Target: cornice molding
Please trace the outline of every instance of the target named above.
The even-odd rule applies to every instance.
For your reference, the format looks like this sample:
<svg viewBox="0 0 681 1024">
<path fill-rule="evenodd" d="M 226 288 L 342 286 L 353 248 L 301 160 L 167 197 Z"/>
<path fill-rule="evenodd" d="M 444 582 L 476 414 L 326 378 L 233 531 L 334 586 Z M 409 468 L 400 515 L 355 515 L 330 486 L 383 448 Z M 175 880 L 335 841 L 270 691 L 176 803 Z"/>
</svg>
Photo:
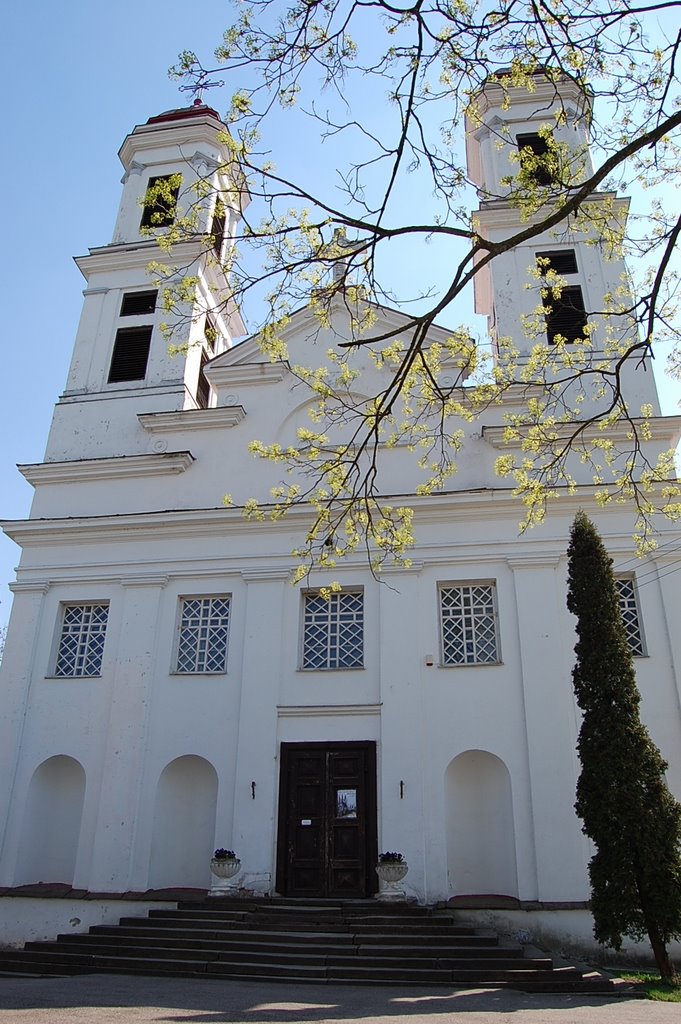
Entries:
<svg viewBox="0 0 681 1024">
<path fill-rule="evenodd" d="M 379 579 L 386 576 L 405 575 L 412 575 L 419 574 L 427 563 L 421 559 L 419 560 L 411 560 L 411 564 L 407 566 L 396 564 L 384 564 L 377 568 L 376 574 Z"/>
<path fill-rule="evenodd" d="M 670 447 L 675 447 L 681 437 L 681 416 L 662 416 L 649 419 L 636 418 L 631 421 L 638 430 L 650 430 L 650 439 L 654 441 L 669 440 Z M 482 427 L 481 437 L 495 449 L 505 449 L 520 448 L 524 438 L 522 425 L 512 428 L 518 430 L 520 437 L 510 441 L 505 438 L 507 426 L 503 425 Z M 588 440 L 605 437 L 617 443 L 626 443 L 630 441 L 632 426 L 628 421 L 621 421 L 608 427 L 607 432 L 598 429 L 598 425 L 592 425 L 585 428 L 582 435 Z M 578 420 L 564 423 L 559 423 L 551 428 L 551 432 L 556 434 L 559 441 L 568 440 L 579 425 Z M 526 424 L 528 431 L 531 425 Z"/>
<path fill-rule="evenodd" d="M 265 567 L 259 568 L 242 569 L 240 573 L 243 580 L 248 583 L 290 580 L 292 576 L 292 570 L 290 567 L 284 568 Z"/>
<path fill-rule="evenodd" d="M 164 539 L 237 535 L 261 531 L 262 536 L 290 535 L 292 531 L 306 530 L 314 519 L 314 511 L 304 504 L 291 509 L 282 519 L 255 522 L 245 518 L 241 507 L 214 507 L 201 509 L 149 511 L 110 515 L 48 519 L 4 520 L 0 525 L 6 534 L 22 546 L 39 546 L 57 541 L 67 544 L 93 541 L 131 539 L 133 534 L 139 539 L 157 540 L 161 531 Z M 524 514 L 522 502 L 510 487 L 451 491 L 425 496 L 410 494 L 384 495 L 386 503 L 410 506 L 415 510 L 414 525 L 417 532 L 427 524 L 448 524 L 453 528 L 468 522 L 498 521 L 510 518 L 517 522 Z M 553 516 L 561 526 L 581 508 L 597 516 L 603 504 L 596 500 L 596 493 L 608 488 L 591 484 L 577 485 L 573 494 L 561 488 L 559 500 L 551 503 Z M 620 527 L 613 522 L 610 543 L 620 540 L 623 550 L 630 550 L 633 525 L 631 509 L 614 504 L 611 508 Z M 287 573 L 293 563 L 288 551 L 269 553 L 263 552 L 255 556 L 273 566 L 285 560 Z M 419 559 L 428 564 L 432 547 L 434 560 L 439 562 L 443 544 L 437 541 L 437 551 L 429 541 L 418 545 Z M 366 560 L 359 555 L 354 560 L 346 560 L 333 571 L 334 576 L 366 567 Z M 455 555 L 458 550 L 480 551 L 480 541 L 453 541 L 446 548 Z M 243 555 L 229 558 L 231 566 L 243 562 Z M 513 540 L 509 536 L 498 541 L 502 547 Z M 547 537 L 536 539 L 546 546 Z M 262 505 L 266 515 L 271 506 Z M 526 535 L 523 543 L 532 543 Z M 159 460 L 165 456 L 148 456 Z M 632 522 L 629 529 L 627 516 Z"/>
<path fill-rule="evenodd" d="M 288 363 L 282 362 L 273 363 L 265 362 L 252 362 L 254 363 L 208 365 L 205 370 L 206 376 L 216 390 L 220 388 L 277 383 L 289 375 L 290 371 Z"/>
<path fill-rule="evenodd" d="M 167 453 L 69 461 L 64 461 L 27 465 L 21 465 L 17 467 L 26 480 L 34 486 L 45 484 L 60 484 L 98 480 L 105 480 L 168 475 L 176 475 L 187 470 L 195 459 L 189 451 L 180 451 Z"/>
<path fill-rule="evenodd" d="M 481 116 L 491 109 L 499 108 L 503 103 L 510 116 L 531 107 L 542 114 L 543 118 L 548 118 L 554 108 L 570 103 L 584 116 L 590 116 L 591 105 L 592 101 L 590 92 L 586 91 L 577 83 L 567 78 L 562 79 L 556 83 L 540 75 L 535 75 L 532 80 L 532 91 L 525 86 L 516 86 L 506 83 L 486 81 L 472 99 L 477 114 Z"/>
<path fill-rule="evenodd" d="M 150 124 L 138 125 L 126 137 L 119 150 L 118 157 L 126 168 L 136 156 L 147 151 L 157 151 L 169 148 L 175 149 L 178 153 L 177 162 L 188 163 L 188 159 L 182 155 L 189 147 L 204 144 L 225 154 L 224 164 L 228 163 L 229 157 L 226 144 L 221 137 L 227 134 L 227 127 L 221 121 L 207 113 L 204 115 L 184 121 L 163 121 Z M 165 164 L 169 162 L 167 154 L 163 153 Z M 144 166 L 149 166 L 148 160 L 144 160 Z"/>
<path fill-rule="evenodd" d="M 380 715 L 382 704 L 350 704 L 348 705 L 277 705 L 277 713 L 279 718 L 324 717 L 355 716 Z"/>
<path fill-rule="evenodd" d="M 183 400 L 185 393 L 184 381 L 166 382 L 166 384 L 124 388 L 123 386 L 117 387 L 110 385 L 104 390 L 89 392 L 82 390 L 65 391 L 58 399 L 58 404 L 74 404 L 80 402 L 91 402 L 111 400 L 118 402 L 128 399 L 139 400 L 141 396 L 145 399 L 170 396 L 179 396 Z"/>
<path fill-rule="evenodd" d="M 144 574 L 132 575 L 128 577 L 121 577 L 120 584 L 123 588 L 139 588 L 150 587 L 164 589 L 170 578 L 168 574 L 156 574 L 150 573 Z"/>
<path fill-rule="evenodd" d="M 505 559 L 508 566 L 514 571 L 524 569 L 548 568 L 555 569 L 561 564 L 564 556 L 554 552 L 538 551 L 518 556 L 512 556 Z"/>
<path fill-rule="evenodd" d="M 45 595 L 49 590 L 52 583 L 48 580 L 34 580 L 30 581 L 16 581 L 8 584 L 9 590 L 14 594 L 35 593 Z"/>
<path fill-rule="evenodd" d="M 182 267 L 182 276 L 188 274 L 191 268 L 205 252 L 206 244 L 206 235 L 198 235 L 195 241 L 177 243 L 169 254 L 160 248 L 155 238 L 135 240 L 127 243 L 117 243 L 90 249 L 87 255 L 74 257 L 74 261 L 87 281 L 91 274 L 129 270 L 135 268 L 147 269 L 149 262 L 160 258 L 164 264 Z"/>
<path fill-rule="evenodd" d="M 242 422 L 246 414 L 244 407 L 240 405 L 235 405 L 207 409 L 185 410 L 157 413 L 138 413 L 138 419 L 142 427 L 150 434 L 167 433 L 175 431 L 185 431 L 223 429 L 231 428 Z"/>
<path fill-rule="evenodd" d="M 483 235 L 482 227 L 486 229 L 485 237 L 489 237 L 489 230 L 499 229 L 519 231 L 540 223 L 552 213 L 553 204 L 549 201 L 535 213 L 522 220 L 517 207 L 504 199 L 494 199 L 482 204 L 472 215 L 479 225 L 479 233 Z M 540 244 L 543 237 L 557 231 L 565 234 L 567 225 L 569 238 L 574 241 L 591 238 L 591 232 L 576 229 L 563 221 L 534 237 L 526 240 L 523 244 L 528 246 Z M 585 198 L 584 205 L 608 201 L 612 203 L 614 210 L 620 212 L 623 220 L 626 220 L 630 203 L 629 198 L 619 197 L 613 192 L 602 192 L 593 194 Z"/>
</svg>

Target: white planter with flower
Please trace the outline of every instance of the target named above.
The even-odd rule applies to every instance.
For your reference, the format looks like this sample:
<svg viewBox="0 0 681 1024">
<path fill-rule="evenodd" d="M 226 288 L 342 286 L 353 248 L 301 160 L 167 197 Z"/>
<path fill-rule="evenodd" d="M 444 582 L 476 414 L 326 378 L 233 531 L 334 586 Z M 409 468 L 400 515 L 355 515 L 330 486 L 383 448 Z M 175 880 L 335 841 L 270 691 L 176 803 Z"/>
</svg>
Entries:
<svg viewBox="0 0 681 1024">
<path fill-rule="evenodd" d="M 238 891 L 238 884 L 232 880 L 239 873 L 241 866 L 241 861 L 232 850 L 218 848 L 211 859 L 210 869 L 214 879 L 208 896 L 235 895 Z"/>
<path fill-rule="evenodd" d="M 406 892 L 398 885 L 408 872 L 408 865 L 403 855 L 397 852 L 387 852 L 379 855 L 378 862 L 375 869 L 379 879 L 380 886 L 379 891 L 376 895 L 376 899 L 386 901 L 406 900 Z"/>
</svg>

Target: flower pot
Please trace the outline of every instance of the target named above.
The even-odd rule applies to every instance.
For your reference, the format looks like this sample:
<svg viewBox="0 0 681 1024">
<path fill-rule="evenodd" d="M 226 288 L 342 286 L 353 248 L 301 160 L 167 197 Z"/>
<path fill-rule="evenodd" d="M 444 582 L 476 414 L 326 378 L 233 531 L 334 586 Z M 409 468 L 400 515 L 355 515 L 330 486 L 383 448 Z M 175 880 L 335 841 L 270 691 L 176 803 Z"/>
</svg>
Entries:
<svg viewBox="0 0 681 1024">
<path fill-rule="evenodd" d="M 237 890 L 236 884 L 229 881 L 240 872 L 241 862 L 239 858 L 218 858 L 212 857 L 210 864 L 210 869 L 215 878 L 210 890 L 209 895 L 213 896 L 234 894 Z"/>
<path fill-rule="evenodd" d="M 404 890 L 398 887 L 398 883 L 405 877 L 408 871 L 408 864 L 404 861 L 400 862 L 379 862 L 375 869 L 380 882 L 380 888 L 376 898 L 383 901 L 394 900 L 406 900 L 406 895 Z"/>
</svg>

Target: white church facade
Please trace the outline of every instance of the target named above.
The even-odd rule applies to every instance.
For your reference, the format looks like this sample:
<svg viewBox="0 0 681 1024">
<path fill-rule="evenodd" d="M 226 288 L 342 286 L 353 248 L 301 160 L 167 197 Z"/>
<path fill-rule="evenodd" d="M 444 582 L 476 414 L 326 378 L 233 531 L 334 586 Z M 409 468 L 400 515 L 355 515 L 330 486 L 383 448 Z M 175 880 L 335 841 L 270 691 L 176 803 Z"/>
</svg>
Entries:
<svg viewBox="0 0 681 1024">
<path fill-rule="evenodd" d="M 161 115 L 134 129 L 122 145 L 123 193 L 112 241 L 77 260 L 87 285 L 67 386 L 58 401 L 43 463 L 19 467 L 36 491 L 29 519 L 2 524 L 21 549 L 0 688 L 0 880 L 5 908 L 17 887 L 60 882 L 99 896 L 111 920 L 119 894 L 210 886 L 209 859 L 215 846 L 234 848 L 242 862 L 238 883 L 244 891 L 309 898 L 370 898 L 378 888 L 374 867 L 379 851 L 399 850 L 409 863 L 405 894 L 421 904 L 468 898 L 492 914 L 523 915 L 524 926 L 588 941 L 588 845 L 574 811 L 579 717 L 571 686 L 575 626 L 566 608 L 566 551 L 572 518 L 580 506 L 593 518 L 614 560 L 642 698 L 642 717 L 669 764 L 668 786 L 681 799 L 681 574 L 673 571 L 681 535 L 672 523 L 661 521 L 658 550 L 640 561 L 633 550 L 634 517 L 626 504 L 599 507 L 586 468 L 574 494 L 560 497 L 543 524 L 519 536 L 522 508 L 493 468 L 504 447 L 504 406 L 494 406 L 469 425 L 457 472 L 445 491 L 417 497 L 418 471 L 405 449 L 384 453 L 382 489 L 414 509 L 415 544 L 410 567 L 391 566 L 375 577 L 360 552 L 292 587 L 292 555 L 310 521 L 304 507 L 277 521 L 245 519 L 242 506 L 252 497 L 265 504 L 282 471 L 247 450 L 252 438 L 294 445 L 311 403 L 289 365 L 314 365 L 348 328 L 342 301 L 323 329 L 306 308 L 292 315 L 284 333 L 290 361 L 270 362 L 246 333 L 237 308 L 210 313 L 225 283 L 215 263 L 200 256 L 201 243 L 181 242 L 171 260 L 195 267 L 195 299 L 183 354 L 171 355 L 160 326 L 164 316 L 147 268 L 158 251 L 142 205 L 150 185 L 208 179 L 225 203 L 203 209 L 201 229 L 226 245 L 240 217 L 218 115 L 201 104 Z M 601 309 L 625 270 L 580 234 L 537 237 L 497 260 L 476 285 L 476 305 L 494 331 L 526 345 L 519 324 L 537 301 L 526 285 L 528 265 L 547 252 L 559 263 L 585 310 Z M 504 109 L 492 88 L 467 144 L 471 178 L 488 194 L 501 186 L 517 136 L 534 137 L 548 113 L 541 86 Z M 651 369 L 631 366 L 623 378 L 631 408 L 651 404 L 650 456 L 676 444 L 680 420 L 661 417 Z M 499 239 L 517 226 L 519 214 L 501 198 L 481 203 L 480 232 Z M 583 98 L 567 94 L 565 139 L 588 140 Z M 372 395 L 383 372 L 368 360 L 357 387 Z M 378 308 L 375 329 L 402 324 L 401 313 Z M 327 600 L 318 591 L 335 579 L 343 586 Z M 34 893 L 29 916 L 48 904 Z M 507 141 L 500 144 L 499 122 L 508 125 Z"/>
</svg>

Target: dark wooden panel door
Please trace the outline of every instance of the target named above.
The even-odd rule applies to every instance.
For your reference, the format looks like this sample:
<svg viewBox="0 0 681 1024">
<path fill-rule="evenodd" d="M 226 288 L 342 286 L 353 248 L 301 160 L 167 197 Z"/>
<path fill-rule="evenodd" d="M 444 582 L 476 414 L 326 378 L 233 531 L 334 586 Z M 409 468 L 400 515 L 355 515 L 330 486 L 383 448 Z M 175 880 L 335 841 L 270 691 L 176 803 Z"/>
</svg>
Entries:
<svg viewBox="0 0 681 1024">
<path fill-rule="evenodd" d="M 376 858 L 376 787 L 375 744 L 367 742 L 333 744 L 282 744 L 279 819 L 277 890 L 288 896 L 354 898 L 367 896 L 376 889 L 374 866 Z"/>
</svg>

